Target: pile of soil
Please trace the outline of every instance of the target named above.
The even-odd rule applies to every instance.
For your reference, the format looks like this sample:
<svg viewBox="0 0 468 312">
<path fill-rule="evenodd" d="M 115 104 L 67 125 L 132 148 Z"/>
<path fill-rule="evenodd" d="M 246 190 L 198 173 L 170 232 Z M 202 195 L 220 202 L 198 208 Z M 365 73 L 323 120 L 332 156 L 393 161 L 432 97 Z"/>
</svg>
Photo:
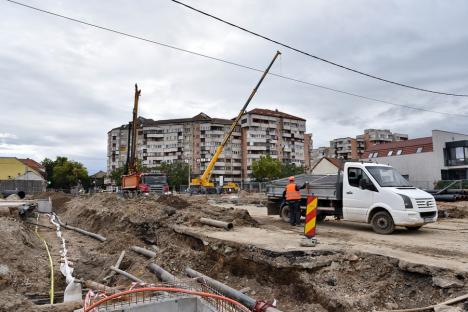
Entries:
<svg viewBox="0 0 468 312">
<path fill-rule="evenodd" d="M 163 196 L 159 196 L 156 200 L 157 203 L 162 204 L 168 205 L 175 208 L 184 208 L 190 205 L 189 204 L 186 200 L 185 200 L 179 196 L 169 195 L 161 195 Z"/>
<path fill-rule="evenodd" d="M 437 202 L 438 212 L 439 219 L 440 218 L 467 218 L 468 216 L 468 201 L 459 201 L 455 202 Z"/>
<path fill-rule="evenodd" d="M 27 293 L 35 293 L 42 292 L 46 293 L 49 289 L 49 272 L 43 244 L 34 233 L 32 226 L 14 218 L 10 218 L 0 217 L 0 248 L 3 252 L 0 253 L 0 311 L 33 311 L 32 305 L 24 295 Z"/>
</svg>

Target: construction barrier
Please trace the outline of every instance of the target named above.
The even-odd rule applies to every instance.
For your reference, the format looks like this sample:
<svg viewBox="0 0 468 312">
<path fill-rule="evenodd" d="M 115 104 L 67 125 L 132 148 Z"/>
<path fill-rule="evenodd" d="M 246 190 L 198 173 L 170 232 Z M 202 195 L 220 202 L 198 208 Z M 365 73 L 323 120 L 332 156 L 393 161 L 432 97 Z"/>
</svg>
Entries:
<svg viewBox="0 0 468 312">
<path fill-rule="evenodd" d="M 304 233 L 307 238 L 314 238 L 316 234 L 316 222 L 317 210 L 318 196 L 308 195 L 307 197 L 306 218 L 304 229 Z"/>
</svg>

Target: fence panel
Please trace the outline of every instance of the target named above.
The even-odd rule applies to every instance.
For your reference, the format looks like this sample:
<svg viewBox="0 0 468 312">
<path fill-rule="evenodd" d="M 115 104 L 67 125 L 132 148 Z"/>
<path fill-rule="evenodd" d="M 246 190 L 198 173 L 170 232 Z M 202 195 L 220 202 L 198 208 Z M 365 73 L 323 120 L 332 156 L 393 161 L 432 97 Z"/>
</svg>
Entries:
<svg viewBox="0 0 468 312">
<path fill-rule="evenodd" d="M 7 190 L 14 190 L 23 191 L 27 194 L 38 193 L 47 191 L 46 190 L 46 182 L 44 181 L 30 180 L 0 180 L 0 192 Z"/>
</svg>

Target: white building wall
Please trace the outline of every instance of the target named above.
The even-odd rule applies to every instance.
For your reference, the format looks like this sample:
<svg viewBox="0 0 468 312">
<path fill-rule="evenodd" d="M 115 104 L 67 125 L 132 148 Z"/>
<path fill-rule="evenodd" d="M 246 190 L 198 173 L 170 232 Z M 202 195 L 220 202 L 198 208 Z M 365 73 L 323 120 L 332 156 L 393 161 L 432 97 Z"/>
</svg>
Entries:
<svg viewBox="0 0 468 312">
<path fill-rule="evenodd" d="M 339 169 L 333 164 L 329 161 L 326 159 L 324 158 L 319 161 L 319 162 L 313 169 L 311 173 L 311 174 L 316 175 L 324 175 L 335 174 L 337 173 Z"/>
<path fill-rule="evenodd" d="M 453 166 L 449 167 L 445 166 L 444 155 L 443 149 L 445 148 L 445 143 L 448 142 L 464 140 L 468 140 L 468 135 L 450 132 L 439 130 L 433 130 L 432 132 L 434 153 L 436 151 L 436 163 L 439 168 L 439 180 L 441 176 L 440 170 L 444 169 L 457 168 Z M 461 168 L 466 167 L 464 166 L 460 166 Z"/>
<path fill-rule="evenodd" d="M 409 182 L 416 187 L 426 189 L 433 189 L 434 183 L 441 179 L 440 166 L 436 166 L 437 158 L 435 152 L 427 152 L 423 153 L 396 156 L 382 157 L 372 158 L 372 161 L 377 163 L 389 165 L 393 167 L 403 175 L 409 176 Z"/>
</svg>

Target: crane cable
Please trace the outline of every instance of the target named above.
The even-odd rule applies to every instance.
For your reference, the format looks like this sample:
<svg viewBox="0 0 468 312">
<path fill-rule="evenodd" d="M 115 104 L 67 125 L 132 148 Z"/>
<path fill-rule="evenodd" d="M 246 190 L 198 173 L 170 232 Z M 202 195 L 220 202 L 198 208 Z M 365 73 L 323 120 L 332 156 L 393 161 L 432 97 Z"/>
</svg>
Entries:
<svg viewBox="0 0 468 312">
<path fill-rule="evenodd" d="M 38 229 L 38 225 L 36 225 L 35 228 L 35 233 L 37 237 L 41 240 L 46 250 L 48 256 L 50 272 L 50 276 L 51 284 L 49 292 L 50 300 L 50 304 L 54 304 L 54 296 L 55 292 L 54 287 L 54 273 L 53 262 L 49 249 L 48 245 L 44 238 L 39 234 Z M 36 223 L 38 223 L 39 219 L 39 214 L 37 213 Z"/>
</svg>

